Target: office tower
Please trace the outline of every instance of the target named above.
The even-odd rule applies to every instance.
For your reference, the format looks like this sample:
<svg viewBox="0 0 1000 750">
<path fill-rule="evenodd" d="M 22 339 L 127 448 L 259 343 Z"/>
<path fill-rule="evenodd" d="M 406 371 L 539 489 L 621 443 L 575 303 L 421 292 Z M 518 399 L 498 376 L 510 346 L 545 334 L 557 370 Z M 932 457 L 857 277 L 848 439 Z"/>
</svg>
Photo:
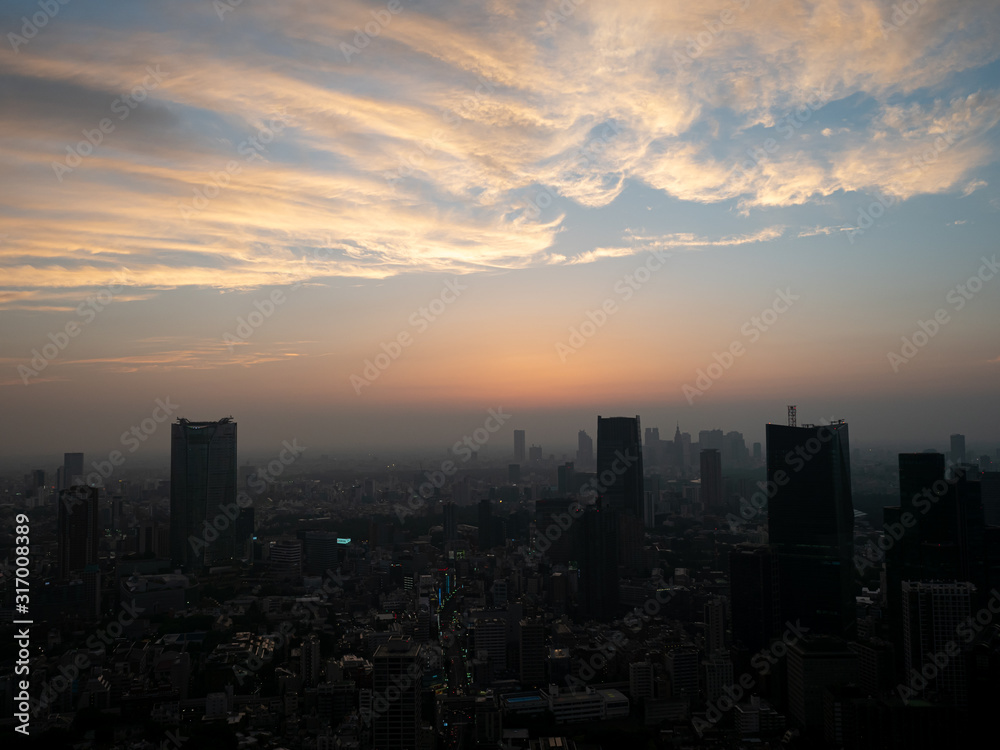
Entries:
<svg viewBox="0 0 1000 750">
<path fill-rule="evenodd" d="M 1000 527 L 1000 472 L 983 472 L 980 482 L 981 490 L 981 499 L 983 504 L 985 524 L 989 526 Z"/>
<path fill-rule="evenodd" d="M 455 503 L 451 502 L 446 502 L 442 504 L 443 518 L 443 527 L 444 539 L 445 543 L 454 541 L 458 539 L 456 511 Z"/>
<path fill-rule="evenodd" d="M 913 669 L 918 673 L 936 657 L 943 653 L 948 644 L 965 644 L 966 639 L 957 637 L 963 632 L 959 629 L 963 622 L 969 631 L 976 588 L 969 582 L 902 581 L 903 617 L 903 638 L 902 647 L 905 673 L 909 675 Z M 946 664 L 938 665 L 933 678 L 928 680 L 926 690 L 911 697 L 916 700 L 929 699 L 933 696 L 942 702 L 961 707 L 967 706 L 969 700 L 968 687 L 969 682 L 968 661 L 965 655 L 951 654 Z"/>
<path fill-rule="evenodd" d="M 952 463 L 958 464 L 966 462 L 966 449 L 965 436 L 961 434 L 952 434 L 950 437 L 950 459 Z"/>
<path fill-rule="evenodd" d="M 302 573 L 302 542 L 297 539 L 281 539 L 271 543 L 269 553 L 270 565 L 269 572 L 274 575 L 296 578 L 300 577 Z"/>
<path fill-rule="evenodd" d="M 508 464 L 508 482 L 511 484 L 519 484 L 521 475 L 520 474 L 520 464 Z"/>
<path fill-rule="evenodd" d="M 724 433 L 720 428 L 713 430 L 703 430 L 699 432 L 699 446 L 700 450 L 717 450 L 721 455 L 723 451 L 724 441 Z"/>
<path fill-rule="evenodd" d="M 747 457 L 747 451 L 745 441 L 742 433 L 735 431 L 727 432 L 724 438 L 722 456 L 727 465 L 735 467 L 744 465 Z"/>
<path fill-rule="evenodd" d="M 854 517 L 852 499 L 848 426 L 843 420 L 825 426 L 805 425 L 800 427 L 772 424 L 766 425 L 767 487 L 769 492 L 768 521 L 769 540 L 777 556 L 781 621 L 802 622 L 815 635 L 850 635 L 855 623 L 854 570 L 852 565 Z"/>
<path fill-rule="evenodd" d="M 578 434 L 577 464 L 582 469 L 588 469 L 593 466 L 594 458 L 594 452 L 593 439 L 582 429 Z"/>
<path fill-rule="evenodd" d="M 676 429 L 672 445 L 673 453 L 673 464 L 675 468 L 683 472 L 691 463 L 691 437 L 689 433 L 681 433 L 678 423 Z"/>
<path fill-rule="evenodd" d="M 682 646 L 669 649 L 665 656 L 667 669 L 670 678 L 673 698 L 693 697 L 698 695 L 699 687 L 699 654 L 697 649 Z"/>
<path fill-rule="evenodd" d="M 65 489 L 79 485 L 85 485 L 84 462 L 84 453 L 64 453 L 64 460 L 62 478 L 62 483 L 59 489 Z"/>
<path fill-rule="evenodd" d="M 734 675 L 733 664 L 728 655 L 720 652 L 703 661 L 702 665 L 704 674 L 706 698 L 710 701 L 716 701 L 724 695 L 727 689 L 731 690 L 734 683 L 733 679 Z"/>
<path fill-rule="evenodd" d="M 745 651 L 756 653 L 768 645 L 771 638 L 779 632 L 778 576 L 776 559 L 770 547 L 763 545 L 739 544 L 730 553 L 730 574 L 733 641 Z"/>
<path fill-rule="evenodd" d="M 599 494 L 607 499 L 609 504 L 641 520 L 643 516 L 643 467 L 640 422 L 639 418 L 621 417 L 605 418 L 598 416 L 597 455 L 597 480 L 600 487 Z"/>
<path fill-rule="evenodd" d="M 378 647 L 373 657 L 373 710 L 372 733 L 373 747 L 382 750 L 414 750 L 418 747 L 420 728 L 420 696 L 422 671 L 421 656 L 421 647 L 409 638 L 392 635 L 387 642 Z"/>
<path fill-rule="evenodd" d="M 753 460 L 755 465 L 761 463 L 763 459 L 762 450 L 762 446 L 760 442 L 753 442 Z"/>
<path fill-rule="evenodd" d="M 528 451 L 528 457 L 531 462 L 538 462 L 542 461 L 543 457 L 542 448 L 541 446 L 531 445 Z"/>
<path fill-rule="evenodd" d="M 481 618 L 476 621 L 473 629 L 474 639 L 474 649 L 476 653 L 486 652 L 491 666 L 492 675 L 497 675 L 507 670 L 507 625 L 504 619 L 496 618 Z"/>
<path fill-rule="evenodd" d="M 579 513 L 579 504 L 574 498 L 548 498 L 535 501 L 534 523 L 536 531 L 534 549 L 543 554 L 553 564 L 568 565 L 574 554 L 572 542 L 573 535 L 577 533 L 573 525 Z"/>
<path fill-rule="evenodd" d="M 586 507 L 574 525 L 573 543 L 575 548 L 574 554 L 578 567 L 578 612 L 583 619 L 611 621 L 619 610 L 618 574 L 619 529 L 617 508 L 610 506 L 601 498 L 594 505 Z"/>
<path fill-rule="evenodd" d="M 654 674 L 652 662 L 647 661 L 631 663 L 629 667 L 629 690 L 630 696 L 633 701 L 638 701 L 645 698 L 650 699 L 654 698 Z"/>
<path fill-rule="evenodd" d="M 478 512 L 479 527 L 478 530 L 478 539 L 480 550 L 487 550 L 493 547 L 496 543 L 493 532 L 492 501 L 488 498 L 484 498 L 479 501 Z"/>
<path fill-rule="evenodd" d="M 303 639 L 300 649 L 300 671 L 304 687 L 315 687 L 319 684 L 320 672 L 320 642 L 316 634 L 311 633 Z"/>
<path fill-rule="evenodd" d="M 31 486 L 32 490 L 36 491 L 41 488 L 44 488 L 45 484 L 45 471 L 41 469 L 32 470 L 31 479 Z"/>
<path fill-rule="evenodd" d="M 726 651 L 726 623 L 728 603 L 725 597 L 715 597 L 704 605 L 705 639 L 705 646 L 706 654 L 711 657 Z"/>
<path fill-rule="evenodd" d="M 572 462 L 568 462 L 558 467 L 557 472 L 557 490 L 559 495 L 566 496 L 574 493 L 576 489 L 574 465 Z"/>
<path fill-rule="evenodd" d="M 723 502 L 722 467 L 722 461 L 718 449 L 707 449 L 700 452 L 701 483 L 701 498 L 703 506 L 706 512 L 715 513 L 724 511 Z"/>
<path fill-rule="evenodd" d="M 547 648 L 545 642 L 545 628 L 544 621 L 540 618 L 525 618 L 520 621 L 520 679 L 523 687 L 536 687 L 545 685 Z"/>
<path fill-rule="evenodd" d="M 842 639 L 823 636 L 799 638 L 788 647 L 788 694 L 789 712 L 798 725 L 813 734 L 822 734 L 824 726 L 824 691 L 828 688 L 856 683 L 858 674 L 858 656 Z"/>
<path fill-rule="evenodd" d="M 84 571 L 87 567 L 98 563 L 98 547 L 100 538 L 98 517 L 99 489 L 95 487 L 76 486 L 60 491 L 57 515 L 57 549 L 60 579 L 66 580 L 76 573 Z"/>
<path fill-rule="evenodd" d="M 525 430 L 514 430 L 514 458 L 517 463 L 523 463 L 526 458 L 525 445 L 526 447 L 525 434 Z"/>
<path fill-rule="evenodd" d="M 170 496 L 171 518 L 171 557 L 173 564 L 186 570 L 210 565 L 230 563 L 237 559 L 241 546 L 238 542 L 236 521 L 241 510 L 236 501 L 237 449 L 237 424 L 230 418 L 208 422 L 193 422 L 182 418 L 171 426 L 171 473 Z"/>
<path fill-rule="evenodd" d="M 303 568 L 305 573 L 309 575 L 323 575 L 329 570 L 336 570 L 340 562 L 341 545 L 337 533 L 315 530 L 305 532 L 303 539 L 305 560 Z"/>
</svg>

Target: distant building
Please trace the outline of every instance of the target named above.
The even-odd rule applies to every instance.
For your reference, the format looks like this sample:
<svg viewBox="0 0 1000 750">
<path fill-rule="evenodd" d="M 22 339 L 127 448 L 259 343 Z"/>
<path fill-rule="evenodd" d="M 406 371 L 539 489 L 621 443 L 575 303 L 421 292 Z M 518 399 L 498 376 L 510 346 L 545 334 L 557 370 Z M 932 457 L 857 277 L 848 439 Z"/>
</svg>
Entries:
<svg viewBox="0 0 1000 750">
<path fill-rule="evenodd" d="M 58 489 L 66 489 L 78 485 L 85 485 L 84 460 L 84 453 L 64 453 L 64 461 L 61 482 Z"/>
<path fill-rule="evenodd" d="M 519 464 L 524 462 L 526 458 L 525 445 L 526 447 L 525 434 L 525 430 L 514 430 L 514 454 L 515 462 L 519 463 Z"/>
<path fill-rule="evenodd" d="M 421 647 L 408 638 L 393 635 L 386 643 L 378 647 L 373 657 L 372 735 L 373 747 L 379 748 L 417 749 L 419 740 L 421 712 L 420 698 L 422 670 L 421 663 Z"/>
<path fill-rule="evenodd" d="M 578 447 L 576 459 L 577 465 L 582 469 L 589 469 L 593 466 L 594 460 L 594 449 L 593 440 L 585 431 L 581 430 L 578 434 Z"/>
<path fill-rule="evenodd" d="M 723 503 L 722 460 L 720 452 L 716 449 L 702 449 L 700 453 L 701 485 L 701 501 L 706 512 L 717 513 L 724 510 Z"/>
<path fill-rule="evenodd" d="M 965 436 L 961 434 L 952 434 L 950 437 L 950 458 L 952 462 L 957 464 L 966 462 L 966 443 Z"/>
<path fill-rule="evenodd" d="M 60 578 L 66 580 L 90 566 L 98 564 L 98 555 L 100 535 L 99 531 L 98 514 L 99 487 L 74 486 L 60 492 L 57 514 L 57 548 Z"/>
<path fill-rule="evenodd" d="M 237 462 L 236 442 L 237 426 L 229 417 L 218 421 L 196 423 L 182 418 L 171 426 L 171 476 L 170 491 L 171 523 L 171 557 L 173 564 L 186 570 L 233 562 L 244 547 L 237 540 L 237 521 L 240 509 L 236 502 Z"/>
</svg>

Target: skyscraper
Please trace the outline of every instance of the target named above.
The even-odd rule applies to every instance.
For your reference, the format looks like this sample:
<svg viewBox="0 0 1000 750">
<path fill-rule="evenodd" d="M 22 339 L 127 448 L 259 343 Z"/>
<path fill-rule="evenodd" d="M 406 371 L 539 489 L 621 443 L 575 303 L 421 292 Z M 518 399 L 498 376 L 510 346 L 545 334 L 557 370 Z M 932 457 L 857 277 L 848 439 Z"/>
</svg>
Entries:
<svg viewBox="0 0 1000 750">
<path fill-rule="evenodd" d="M 952 434 L 950 437 L 950 458 L 953 463 L 963 463 L 966 459 L 966 451 L 965 436 L 961 434 Z"/>
<path fill-rule="evenodd" d="M 800 620 L 816 634 L 842 636 L 850 634 L 855 622 L 855 607 L 852 563 L 854 515 L 853 511 L 847 422 L 840 420 L 829 425 L 805 425 L 800 427 L 772 424 L 766 425 L 767 485 L 769 495 L 768 524 L 769 537 L 778 561 L 780 611 L 783 622 Z"/>
<path fill-rule="evenodd" d="M 186 569 L 231 562 L 238 558 L 242 548 L 237 539 L 237 521 L 241 508 L 236 504 L 237 464 L 236 442 L 237 424 L 230 418 L 208 422 L 193 422 L 182 418 L 171 426 L 171 556 L 173 564 Z"/>
<path fill-rule="evenodd" d="M 594 505 L 587 506 L 578 517 L 573 529 L 574 556 L 577 561 L 579 580 L 578 593 L 579 613 L 585 619 L 609 621 L 615 617 L 619 608 L 618 576 L 619 546 L 619 510 L 608 506 L 601 498 Z"/>
<path fill-rule="evenodd" d="M 57 513 L 57 548 L 60 578 L 66 580 L 73 574 L 81 572 L 87 567 L 98 563 L 98 545 L 99 541 L 98 508 L 99 488 L 77 485 L 59 492 L 59 501 Z"/>
<path fill-rule="evenodd" d="M 578 434 L 577 466 L 583 469 L 588 469 L 593 465 L 594 459 L 594 452 L 593 439 L 584 430 L 580 430 Z"/>
<path fill-rule="evenodd" d="M 723 510 L 722 461 L 719 451 L 714 448 L 700 451 L 701 483 L 701 498 L 704 509 L 708 512 L 718 512 Z"/>
<path fill-rule="evenodd" d="M 84 453 L 64 453 L 64 460 L 62 478 L 62 483 L 59 489 L 66 489 L 78 485 L 84 485 Z"/>
<path fill-rule="evenodd" d="M 524 430 L 514 430 L 514 453 L 515 461 L 519 463 L 523 463 L 526 457 L 525 446 L 526 446 Z"/>
<path fill-rule="evenodd" d="M 971 619 L 975 586 L 967 582 L 902 581 L 903 635 L 902 647 L 905 672 L 919 671 L 943 650 L 945 644 L 965 641 L 964 637 L 956 640 L 956 633 L 961 633 L 960 626 Z M 964 655 L 949 659 L 934 672 L 934 676 L 927 681 L 927 697 L 936 693 L 940 699 L 957 706 L 967 706 L 969 681 L 968 660 Z"/>
<path fill-rule="evenodd" d="M 379 750 L 415 750 L 418 746 L 420 723 L 420 696 L 422 671 L 421 658 L 421 647 L 409 638 L 394 635 L 377 649 L 373 657 L 373 747 Z"/>
<path fill-rule="evenodd" d="M 643 469 L 640 422 L 640 418 L 621 417 L 605 418 L 598 416 L 597 455 L 597 480 L 601 488 L 599 492 L 610 504 L 639 519 L 643 519 Z"/>
</svg>

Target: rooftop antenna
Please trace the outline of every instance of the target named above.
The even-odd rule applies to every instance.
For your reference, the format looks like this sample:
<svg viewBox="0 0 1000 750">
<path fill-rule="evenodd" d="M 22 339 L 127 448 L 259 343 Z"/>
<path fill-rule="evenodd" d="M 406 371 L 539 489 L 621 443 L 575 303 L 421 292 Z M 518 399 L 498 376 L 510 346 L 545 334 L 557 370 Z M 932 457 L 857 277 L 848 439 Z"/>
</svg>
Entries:
<svg viewBox="0 0 1000 750">
<path fill-rule="evenodd" d="M 797 422 L 796 411 L 797 407 L 794 405 L 788 405 L 787 410 L 788 418 L 788 426 L 793 427 L 797 427 Z"/>
</svg>

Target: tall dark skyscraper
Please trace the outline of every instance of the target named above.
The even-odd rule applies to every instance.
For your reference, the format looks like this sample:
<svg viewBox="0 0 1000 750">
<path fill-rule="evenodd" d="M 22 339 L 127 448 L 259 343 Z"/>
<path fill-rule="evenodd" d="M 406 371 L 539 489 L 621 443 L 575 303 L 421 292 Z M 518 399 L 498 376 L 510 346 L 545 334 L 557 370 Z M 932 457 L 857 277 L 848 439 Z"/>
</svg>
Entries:
<svg viewBox="0 0 1000 750">
<path fill-rule="evenodd" d="M 605 418 L 598 416 L 597 455 L 597 480 L 601 488 L 600 494 L 607 499 L 607 503 L 639 519 L 643 519 L 643 469 L 640 422 L 639 417 L 621 417 Z"/>
<path fill-rule="evenodd" d="M 525 430 L 514 430 L 514 455 L 516 463 L 524 463 L 526 456 L 526 449 Z"/>
<path fill-rule="evenodd" d="M 62 485 L 57 489 L 63 489 L 85 484 L 84 467 L 84 453 L 65 453 L 62 476 Z"/>
<path fill-rule="evenodd" d="M 581 430 L 578 434 L 578 447 L 576 459 L 576 465 L 581 469 L 588 469 L 593 465 L 594 459 L 594 451 L 593 440 L 585 431 Z"/>
<path fill-rule="evenodd" d="M 60 491 L 57 513 L 57 548 L 60 578 L 64 580 L 98 562 L 99 525 L 98 514 L 99 488 L 79 485 Z"/>
<path fill-rule="evenodd" d="M 707 512 L 718 512 L 723 510 L 722 462 L 720 452 L 715 449 L 709 449 L 700 451 L 701 498 L 703 506 Z"/>
<path fill-rule="evenodd" d="M 952 434 L 950 437 L 950 458 L 953 463 L 963 463 L 966 459 L 966 450 L 965 435 L 959 434 Z"/>
<path fill-rule="evenodd" d="M 388 641 L 378 647 L 373 657 L 372 687 L 375 698 L 372 705 L 376 712 L 372 722 L 373 748 L 416 750 L 419 740 L 421 711 L 420 700 L 422 668 L 421 647 L 409 637 L 391 636 Z"/>
<path fill-rule="evenodd" d="M 237 542 L 239 507 L 236 502 L 237 468 L 237 425 L 229 417 L 218 421 L 194 422 L 182 418 L 171 427 L 171 556 L 173 564 L 188 569 L 233 562 L 243 553 L 242 545 Z"/>
<path fill-rule="evenodd" d="M 771 424 L 766 425 L 767 484 L 770 494 L 768 517 L 769 540 L 778 560 L 780 613 L 783 621 L 799 619 L 817 635 L 850 636 L 855 622 L 855 608 L 852 559 L 854 515 L 853 511 L 847 423 L 841 420 L 829 425 L 805 425 L 800 427 Z"/>
<path fill-rule="evenodd" d="M 584 618 L 610 622 L 616 615 L 619 608 L 618 577 L 619 527 L 620 510 L 599 499 L 595 505 L 586 507 L 574 526 L 573 544 L 579 572 L 578 602 L 580 615 Z"/>
</svg>

